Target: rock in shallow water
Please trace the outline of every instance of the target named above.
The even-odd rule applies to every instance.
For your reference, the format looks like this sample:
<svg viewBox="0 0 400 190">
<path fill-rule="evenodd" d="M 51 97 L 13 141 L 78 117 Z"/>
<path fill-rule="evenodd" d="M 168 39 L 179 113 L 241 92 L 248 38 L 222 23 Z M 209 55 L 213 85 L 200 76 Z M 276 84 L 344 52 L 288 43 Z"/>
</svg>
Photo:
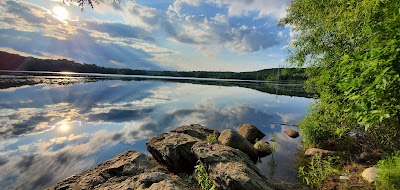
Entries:
<svg viewBox="0 0 400 190">
<path fill-rule="evenodd" d="M 264 157 L 269 155 L 272 154 L 272 150 L 270 146 L 267 142 L 261 141 L 259 141 L 254 144 L 254 148 L 255 148 L 259 157 Z"/>
<path fill-rule="evenodd" d="M 257 160 L 257 153 L 253 146 L 248 140 L 241 136 L 237 133 L 229 129 L 226 129 L 222 131 L 218 139 L 219 142 L 224 145 L 234 148 L 236 148 L 247 154 L 252 160 Z"/>
<path fill-rule="evenodd" d="M 296 138 L 299 137 L 299 133 L 296 131 L 289 129 L 287 130 L 285 130 L 284 133 L 288 135 L 288 136 L 292 138 Z"/>
<path fill-rule="evenodd" d="M 240 135 L 248 140 L 249 142 L 254 143 L 256 142 L 256 139 L 260 140 L 266 135 L 258 129 L 258 128 L 251 124 L 241 124 L 238 128 L 237 130 Z"/>
</svg>

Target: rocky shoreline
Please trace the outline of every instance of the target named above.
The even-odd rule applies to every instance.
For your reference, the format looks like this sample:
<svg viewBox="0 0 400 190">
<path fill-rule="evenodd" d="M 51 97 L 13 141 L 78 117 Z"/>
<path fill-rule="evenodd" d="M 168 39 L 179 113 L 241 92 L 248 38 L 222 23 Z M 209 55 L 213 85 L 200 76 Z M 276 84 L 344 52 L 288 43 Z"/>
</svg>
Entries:
<svg viewBox="0 0 400 190">
<path fill-rule="evenodd" d="M 142 153 L 133 150 L 125 152 L 93 168 L 67 178 L 48 188 L 50 190 L 83 189 L 123 189 L 127 190 L 140 189 L 163 189 L 167 190 L 184 189 L 200 189 L 196 181 L 193 173 L 194 169 L 197 164 L 202 164 L 206 169 L 208 176 L 217 189 L 230 189 L 234 190 L 245 189 L 259 190 L 264 189 L 276 189 L 259 170 L 255 165 L 255 161 L 260 157 L 271 154 L 271 150 L 267 142 L 257 141 L 265 136 L 263 133 L 254 126 L 249 124 L 243 124 L 238 128 L 238 132 L 228 129 L 221 132 L 196 124 L 188 126 L 181 126 L 168 133 L 164 133 L 152 138 L 146 143 L 148 151 L 153 155 L 149 157 Z M 215 143 L 210 140 L 210 138 L 218 139 Z M 257 143 L 263 143 L 263 146 L 257 145 Z"/>
</svg>

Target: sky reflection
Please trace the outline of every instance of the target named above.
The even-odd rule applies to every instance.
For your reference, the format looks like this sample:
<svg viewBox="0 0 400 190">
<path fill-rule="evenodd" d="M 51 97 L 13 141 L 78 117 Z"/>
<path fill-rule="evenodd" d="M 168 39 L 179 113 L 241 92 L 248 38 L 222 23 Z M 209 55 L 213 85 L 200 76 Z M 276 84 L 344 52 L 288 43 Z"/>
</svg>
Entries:
<svg viewBox="0 0 400 190">
<path fill-rule="evenodd" d="M 286 143 L 282 143 L 281 150 L 294 149 L 299 146 L 299 140 L 290 139 L 280 133 L 285 128 L 274 124 L 282 122 L 297 123 L 304 115 L 311 100 L 304 98 L 272 95 L 249 89 L 237 87 L 228 87 L 175 83 L 169 83 L 158 81 L 136 81 L 102 80 L 94 83 L 77 83 L 64 86 L 55 84 L 40 84 L 0 90 L 0 184 L 7 189 L 40 189 L 48 186 L 64 178 L 84 170 L 113 157 L 117 154 L 130 149 L 146 152 L 145 142 L 153 136 L 173 129 L 178 126 L 199 123 L 211 128 L 222 130 L 228 128 L 235 128 L 242 123 L 253 123 L 268 135 L 266 141 L 275 132 L 279 133 L 279 140 Z M 282 153 L 276 153 L 277 158 Z M 262 171 L 265 165 L 261 164 Z"/>
</svg>

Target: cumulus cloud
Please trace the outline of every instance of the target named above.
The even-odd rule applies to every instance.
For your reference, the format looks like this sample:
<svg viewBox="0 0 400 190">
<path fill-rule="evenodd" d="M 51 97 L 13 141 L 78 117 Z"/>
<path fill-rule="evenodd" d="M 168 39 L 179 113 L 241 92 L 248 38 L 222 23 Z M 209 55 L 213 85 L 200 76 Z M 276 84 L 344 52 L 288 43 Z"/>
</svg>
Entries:
<svg viewBox="0 0 400 190">
<path fill-rule="evenodd" d="M 254 52 L 272 47 L 278 44 L 276 36 L 269 28 L 261 26 L 257 27 L 244 25 L 233 25 L 229 20 L 226 15 L 219 13 L 209 19 L 205 16 L 189 15 L 181 15 L 181 14 L 170 8 L 168 13 L 173 20 L 174 23 L 180 23 L 179 28 L 180 33 L 173 35 L 174 39 L 182 43 L 185 43 L 197 45 L 200 50 L 211 49 L 214 51 L 219 48 L 225 48 L 233 52 L 243 53 Z"/>
<path fill-rule="evenodd" d="M 270 28 L 263 26 L 258 27 L 243 25 L 235 25 L 238 23 L 231 23 L 226 15 L 222 13 L 218 13 L 211 17 L 200 15 L 181 14 L 181 7 L 183 3 L 193 6 L 198 6 L 202 4 L 198 1 L 175 1 L 174 4 L 170 5 L 166 13 L 156 9 L 141 5 L 134 2 L 128 2 L 113 10 L 121 15 L 127 23 L 141 27 L 151 32 L 158 31 L 164 31 L 165 35 L 174 41 L 195 46 L 204 53 L 217 51 L 224 48 L 237 53 L 245 53 L 254 52 L 272 47 L 278 44 L 277 36 Z"/>
<path fill-rule="evenodd" d="M 194 0 L 177 0 L 168 5 L 151 4 L 147 6 L 134 1 L 129 1 L 119 4 L 115 3 L 97 6 L 93 13 L 102 18 L 107 15 L 118 21 L 109 21 L 80 18 L 76 19 L 68 19 L 62 22 L 53 15 L 52 11 L 40 6 L 25 2 L 9 1 L 0 2 L 3 15 L 0 19 L 0 47 L 10 48 L 14 51 L 21 52 L 40 57 L 55 58 L 65 57 L 80 62 L 109 67 L 148 69 L 157 70 L 172 69 L 199 70 L 186 61 L 182 64 L 186 54 L 181 48 L 191 46 L 203 55 L 197 57 L 206 61 L 206 57 L 215 57 L 226 50 L 235 55 L 240 56 L 274 47 L 280 44 L 282 40 L 277 34 L 275 26 L 276 19 L 283 14 L 288 1 L 264 0 L 208 0 L 204 1 Z M 215 59 L 215 61 L 226 67 L 225 60 Z M 80 14 L 71 12 L 71 17 Z M 198 68 L 210 67 L 202 65 Z"/>
<path fill-rule="evenodd" d="M 286 9 L 291 0 L 206 0 L 205 3 L 212 4 L 221 7 L 226 7 L 228 10 L 228 14 L 230 17 L 239 16 L 245 16 L 253 12 L 257 13 L 255 19 L 260 18 L 267 16 L 270 16 L 276 19 L 280 19 L 286 15 Z M 176 0 L 171 8 L 176 12 L 179 13 L 181 8 L 181 4 L 186 4 L 192 6 L 200 6 L 200 0 Z"/>
<path fill-rule="evenodd" d="M 3 15 L 0 19 L 1 26 L 0 29 L 0 46 L 9 48 L 30 54 L 40 56 L 54 57 L 63 56 L 79 62 L 95 64 L 108 67 L 117 67 L 160 70 L 162 67 L 154 61 L 159 52 L 166 54 L 171 52 L 150 45 L 146 45 L 155 40 L 152 37 L 147 35 L 144 29 L 130 25 L 118 22 L 98 21 L 90 20 L 70 21 L 66 24 L 61 22 L 52 16 L 50 11 L 42 7 L 30 3 L 10 1 L 1 2 Z M 153 49 L 159 50 L 153 54 Z M 145 48 L 149 46 L 153 48 Z"/>
</svg>

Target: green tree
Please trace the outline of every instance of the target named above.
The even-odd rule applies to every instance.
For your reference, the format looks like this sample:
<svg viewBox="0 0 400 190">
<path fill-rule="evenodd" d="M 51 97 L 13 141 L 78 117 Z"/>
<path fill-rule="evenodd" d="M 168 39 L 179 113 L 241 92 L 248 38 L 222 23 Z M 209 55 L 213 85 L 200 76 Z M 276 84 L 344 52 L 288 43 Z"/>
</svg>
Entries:
<svg viewBox="0 0 400 190">
<path fill-rule="evenodd" d="M 344 137 L 353 130 L 360 130 L 360 127 L 368 131 L 363 134 L 371 133 L 375 134 L 373 141 L 382 147 L 391 149 L 398 145 L 398 139 L 400 135 L 400 49 L 400 1 L 396 0 L 293 0 L 289 7 L 287 16 L 279 22 L 281 26 L 289 25 L 296 35 L 290 45 L 290 55 L 288 60 L 298 66 L 308 66 L 307 74 L 309 75 L 308 88 L 316 91 L 320 95 L 301 125 L 302 129 L 310 136 L 305 139 L 309 143 L 321 143 L 321 139 L 314 138 L 323 134 L 335 139 Z"/>
</svg>

